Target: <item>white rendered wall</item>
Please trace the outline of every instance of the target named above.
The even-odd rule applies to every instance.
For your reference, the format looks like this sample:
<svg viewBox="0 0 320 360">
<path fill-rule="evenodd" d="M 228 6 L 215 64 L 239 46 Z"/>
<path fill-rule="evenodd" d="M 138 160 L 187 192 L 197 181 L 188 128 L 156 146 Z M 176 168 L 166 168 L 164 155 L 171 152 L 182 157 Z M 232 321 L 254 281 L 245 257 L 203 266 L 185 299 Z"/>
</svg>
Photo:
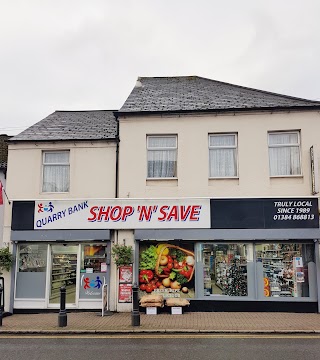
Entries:
<svg viewBox="0 0 320 360">
<path fill-rule="evenodd" d="M 318 111 L 312 112 L 265 113 L 255 114 L 243 114 L 184 116 L 157 116 L 120 118 L 120 136 L 119 185 L 120 197 L 144 198 L 163 197 L 222 197 L 307 196 L 311 194 L 310 157 L 309 150 L 312 145 L 319 145 L 320 117 Z M 283 130 L 301 130 L 301 140 L 302 176 L 271 178 L 269 174 L 268 139 L 268 131 L 280 131 Z M 178 140 L 178 180 L 146 180 L 147 166 L 146 136 L 155 134 L 178 134 Z M 209 165 L 208 134 L 226 132 L 238 132 L 238 157 L 239 179 L 209 179 Z M 319 154 L 315 153 L 317 163 Z"/>
</svg>

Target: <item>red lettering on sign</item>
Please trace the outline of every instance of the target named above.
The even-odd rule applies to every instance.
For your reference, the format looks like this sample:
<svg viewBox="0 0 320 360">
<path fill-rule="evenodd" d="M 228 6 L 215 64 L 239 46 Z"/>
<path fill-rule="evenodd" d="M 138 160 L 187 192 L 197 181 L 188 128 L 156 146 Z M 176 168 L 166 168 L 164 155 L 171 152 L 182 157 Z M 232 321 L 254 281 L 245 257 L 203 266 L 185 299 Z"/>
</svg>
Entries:
<svg viewBox="0 0 320 360">
<path fill-rule="evenodd" d="M 140 212 L 139 217 L 139 221 L 143 221 L 145 218 L 145 220 L 150 222 L 153 211 L 153 207 L 151 206 L 147 206 L 141 205 L 143 206 L 139 207 Z"/>
<path fill-rule="evenodd" d="M 172 217 L 175 221 L 179 221 L 179 215 L 178 206 L 173 206 L 169 213 L 167 217 L 167 221 L 171 221 Z"/>
<path fill-rule="evenodd" d="M 199 218 L 201 207 L 200 205 L 193 205 L 192 208 L 190 217 L 190 221 L 199 221 Z"/>
<path fill-rule="evenodd" d="M 186 209 L 185 211 L 185 206 L 180 206 L 181 218 L 182 221 L 186 221 L 189 215 L 191 210 L 191 206 L 189 205 Z"/>
<path fill-rule="evenodd" d="M 116 222 L 120 220 L 121 219 L 122 211 L 122 207 L 120 206 L 114 206 L 111 211 L 110 218 L 112 221 L 116 221 Z"/>
<path fill-rule="evenodd" d="M 109 205 L 105 211 L 105 206 L 101 206 L 99 209 L 99 211 L 97 221 L 103 221 L 103 217 L 104 219 L 104 221 L 109 221 L 110 210 L 110 206 Z"/>
<path fill-rule="evenodd" d="M 90 212 L 92 215 L 91 219 L 89 216 L 88 221 L 94 222 L 92 221 L 96 221 L 96 216 L 98 215 L 94 212 L 100 208 L 97 206 L 93 206 L 92 208 L 91 206 Z"/>
<path fill-rule="evenodd" d="M 166 205 L 164 205 L 160 207 L 160 210 L 159 210 L 162 216 L 160 216 L 158 217 L 158 221 L 165 221 L 166 219 L 166 215 L 167 217 L 166 209 L 167 211 L 170 207 Z"/>
<path fill-rule="evenodd" d="M 126 221 L 127 217 L 132 215 L 134 211 L 134 208 L 131 206 L 125 206 L 123 211 L 121 219 L 122 221 Z"/>
</svg>

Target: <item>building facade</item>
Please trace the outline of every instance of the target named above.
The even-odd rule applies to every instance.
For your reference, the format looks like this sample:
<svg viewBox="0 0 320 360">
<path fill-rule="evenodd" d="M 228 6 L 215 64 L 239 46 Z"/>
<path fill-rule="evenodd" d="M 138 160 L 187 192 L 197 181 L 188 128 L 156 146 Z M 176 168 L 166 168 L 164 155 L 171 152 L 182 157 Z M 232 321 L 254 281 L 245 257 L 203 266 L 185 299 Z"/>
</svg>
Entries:
<svg viewBox="0 0 320 360">
<path fill-rule="evenodd" d="M 68 221 L 81 212 L 86 210 L 88 200 L 96 198 L 114 198 L 116 191 L 116 156 L 118 143 L 116 122 L 112 111 L 93 111 L 65 112 L 57 111 L 12 139 L 9 148 L 7 192 L 10 196 L 12 206 L 6 208 L 4 231 L 4 238 L 11 243 L 16 262 L 11 275 L 11 290 L 6 289 L 6 304 L 10 305 L 7 311 L 23 309 L 47 309 L 59 307 L 61 285 L 66 287 L 68 308 L 101 308 L 102 285 L 110 282 L 110 264 L 111 234 L 109 229 L 95 230 L 79 230 L 79 226 L 69 228 L 57 227 L 53 230 L 47 230 L 46 225 Z M 59 212 L 55 203 L 58 198 L 66 207 Z M 41 216 L 41 223 L 34 222 L 35 216 Z"/>
<path fill-rule="evenodd" d="M 67 308 L 100 309 L 104 285 L 106 283 L 109 309 L 113 311 L 131 311 L 131 287 L 133 282 L 139 283 L 139 296 L 155 293 L 168 297 L 179 297 L 191 300 L 190 311 L 319 311 L 320 284 L 319 247 L 319 145 L 318 136 L 320 103 L 237 86 L 197 77 L 176 77 L 172 78 L 140 78 L 121 109 L 114 112 L 56 112 L 11 140 L 9 148 L 8 190 L 14 206 L 6 212 L 4 237 L 12 243 L 17 260 L 15 269 L 12 273 L 11 309 L 50 309 L 58 306 L 58 291 L 62 284 L 67 286 Z M 133 247 L 134 255 L 131 265 L 117 269 L 110 255 L 113 244 L 125 244 Z M 58 190 L 45 178 L 53 181 Z"/>
<path fill-rule="evenodd" d="M 151 270 L 156 282 L 153 292 L 162 293 L 165 297 L 178 296 L 192 298 L 190 310 L 268 310 L 317 311 L 319 285 L 318 156 L 318 141 L 315 129 L 319 128 L 319 103 L 249 89 L 195 77 L 180 78 L 141 78 L 123 106 L 117 114 L 121 142 L 119 162 L 119 198 L 125 197 L 154 200 L 160 214 L 153 227 L 133 229 L 130 238 L 140 256 L 135 273 Z M 186 215 L 195 200 L 202 214 L 191 221 Z M 145 264 L 145 257 L 153 251 L 164 257 L 154 263 Z M 143 277 L 139 277 L 141 295 L 152 291 L 145 284 Z M 208 209 L 209 223 L 199 226 L 200 218 Z M 182 262 L 188 258 L 191 264 Z"/>
</svg>

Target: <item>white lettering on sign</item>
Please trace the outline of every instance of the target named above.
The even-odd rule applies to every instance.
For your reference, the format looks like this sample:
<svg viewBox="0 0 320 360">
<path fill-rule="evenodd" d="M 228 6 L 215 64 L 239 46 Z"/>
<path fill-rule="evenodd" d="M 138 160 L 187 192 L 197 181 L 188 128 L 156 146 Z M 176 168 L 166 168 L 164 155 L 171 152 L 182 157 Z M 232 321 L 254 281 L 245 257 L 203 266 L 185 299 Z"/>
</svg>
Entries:
<svg viewBox="0 0 320 360">
<path fill-rule="evenodd" d="M 274 201 L 274 206 L 277 210 L 275 215 L 273 216 L 273 220 L 285 221 L 288 220 L 314 220 L 315 215 L 311 213 L 312 207 L 312 201 L 308 200 L 299 200 L 295 201 L 293 200 L 291 201 Z"/>
</svg>

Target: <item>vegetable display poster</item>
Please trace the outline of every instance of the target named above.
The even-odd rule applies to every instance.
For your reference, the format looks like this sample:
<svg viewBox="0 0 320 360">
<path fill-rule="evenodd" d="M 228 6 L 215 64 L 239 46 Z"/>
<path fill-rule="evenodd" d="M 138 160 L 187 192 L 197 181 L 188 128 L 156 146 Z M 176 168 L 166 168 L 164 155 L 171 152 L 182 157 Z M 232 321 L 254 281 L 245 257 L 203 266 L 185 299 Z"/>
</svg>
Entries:
<svg viewBox="0 0 320 360">
<path fill-rule="evenodd" d="M 181 246 L 174 245 L 167 243 L 156 243 L 152 244 L 140 244 L 139 275 L 139 282 L 140 296 L 150 293 L 163 295 L 164 298 L 175 297 L 194 298 L 194 275 L 195 259 L 193 250 L 194 246 L 192 243 Z"/>
</svg>

